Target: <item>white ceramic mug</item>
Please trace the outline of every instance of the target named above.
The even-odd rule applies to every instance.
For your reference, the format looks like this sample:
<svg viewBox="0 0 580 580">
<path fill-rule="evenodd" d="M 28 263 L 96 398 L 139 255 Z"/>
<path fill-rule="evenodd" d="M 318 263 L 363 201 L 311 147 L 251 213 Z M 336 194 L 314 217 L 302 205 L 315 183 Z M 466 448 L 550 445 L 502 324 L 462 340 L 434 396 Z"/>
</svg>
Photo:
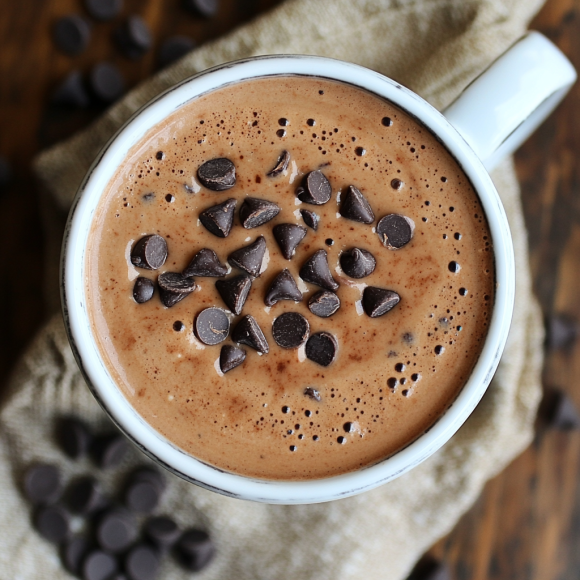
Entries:
<svg viewBox="0 0 580 580">
<path fill-rule="evenodd" d="M 118 427 L 145 453 L 176 474 L 203 487 L 236 498 L 272 503 L 291 504 L 323 502 L 361 493 L 396 478 L 424 460 L 446 443 L 465 421 L 483 396 L 496 370 L 507 339 L 513 309 L 515 282 L 514 256 L 508 223 L 500 199 L 487 171 L 503 157 L 515 150 L 560 101 L 576 79 L 575 70 L 561 52 L 541 34 L 529 33 L 512 47 L 469 86 L 457 100 L 442 114 L 414 93 L 382 75 L 354 64 L 312 56 L 270 56 L 248 59 L 215 67 L 184 81 L 148 103 L 125 124 L 102 150 L 81 185 L 70 212 L 63 244 L 61 272 L 63 309 L 68 336 L 80 368 L 93 394 Z M 89 320 L 85 284 L 85 255 L 91 223 L 102 193 L 129 150 L 154 126 L 184 104 L 200 95 L 237 81 L 275 75 L 303 75 L 327 78 L 360 87 L 390 101 L 416 118 L 433 132 L 460 164 L 479 196 L 490 227 L 495 255 L 497 286 L 490 326 L 481 354 L 469 379 L 457 398 L 430 429 L 402 450 L 372 466 L 331 478 L 294 482 L 258 480 L 226 472 L 198 460 L 176 447 L 157 432 L 136 412 L 112 379 L 100 355 Z"/>
</svg>

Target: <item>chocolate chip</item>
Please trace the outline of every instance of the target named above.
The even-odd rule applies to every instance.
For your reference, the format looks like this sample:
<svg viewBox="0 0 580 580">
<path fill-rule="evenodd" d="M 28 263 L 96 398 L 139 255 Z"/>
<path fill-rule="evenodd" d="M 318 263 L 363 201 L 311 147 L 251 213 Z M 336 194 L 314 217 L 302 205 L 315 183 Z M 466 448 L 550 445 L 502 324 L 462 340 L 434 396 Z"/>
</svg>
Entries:
<svg viewBox="0 0 580 580">
<path fill-rule="evenodd" d="M 264 257 L 266 249 L 266 242 L 264 237 L 260 236 L 252 243 L 233 252 L 228 256 L 228 260 L 231 265 L 246 272 L 252 277 L 256 277 L 260 276 Z"/>
<path fill-rule="evenodd" d="M 280 211 L 279 206 L 272 202 L 266 200 L 250 197 L 245 199 L 240 208 L 239 215 L 242 226 L 246 229 L 250 229 L 261 226 L 276 217 Z"/>
<path fill-rule="evenodd" d="M 302 226 L 294 224 L 285 223 L 274 226 L 273 230 L 273 234 L 284 256 L 288 260 L 290 260 L 294 254 L 296 248 L 305 236 L 308 230 Z"/>
<path fill-rule="evenodd" d="M 154 483 L 147 481 L 141 481 L 137 480 L 132 482 L 126 487 L 124 498 L 125 504 L 131 511 L 139 513 L 151 513 L 157 506 L 160 499 L 160 490 Z"/>
<path fill-rule="evenodd" d="M 153 281 L 144 277 L 138 277 L 135 282 L 133 289 L 133 297 L 136 303 L 140 304 L 144 303 L 150 300 L 153 296 L 155 288 L 155 285 Z"/>
<path fill-rule="evenodd" d="M 68 540 L 64 545 L 62 549 L 62 560 L 65 567 L 68 571 L 77 576 L 80 575 L 82 568 L 82 564 L 91 547 L 91 542 L 88 537 L 81 535 L 77 535 Z"/>
<path fill-rule="evenodd" d="M 159 293 L 160 299 L 162 303 L 167 309 L 172 307 L 184 299 L 189 295 L 188 293 L 174 292 L 167 291 L 159 287 Z"/>
<path fill-rule="evenodd" d="M 237 343 L 245 344 L 261 353 L 266 354 L 269 352 L 269 347 L 266 339 L 262 331 L 254 317 L 250 315 L 247 315 L 240 320 L 232 332 L 232 340 Z"/>
<path fill-rule="evenodd" d="M 118 563 L 114 556 L 100 550 L 94 550 L 89 553 L 83 563 L 82 568 L 82 576 L 83 580 L 110 580 L 112 575 L 118 571 Z"/>
<path fill-rule="evenodd" d="M 403 183 L 400 179 L 396 178 L 395 178 L 391 180 L 391 187 L 396 190 L 400 190 L 402 188 L 403 184 Z"/>
<path fill-rule="evenodd" d="M 66 455 L 73 459 L 79 459 L 87 453 L 90 447 L 93 438 L 90 429 L 86 423 L 74 417 L 64 417 L 58 420 L 56 432 L 57 440 L 59 445 Z"/>
<path fill-rule="evenodd" d="M 196 318 L 195 325 L 195 329 L 196 335 L 200 341 L 207 345 L 214 345 L 218 344 L 226 339 L 229 333 L 230 324 L 229 319 L 223 310 L 219 308 L 211 307 L 200 312 Z"/>
<path fill-rule="evenodd" d="M 319 222 L 320 218 L 316 213 L 305 209 L 301 209 L 300 212 L 305 224 L 309 227 L 315 231 L 318 229 Z"/>
<path fill-rule="evenodd" d="M 306 343 L 305 352 L 307 358 L 320 365 L 325 367 L 331 364 L 335 359 L 338 348 L 338 343 L 335 337 L 331 334 L 327 332 L 319 332 L 312 335 Z"/>
<path fill-rule="evenodd" d="M 339 297 L 333 292 L 322 290 L 311 296 L 308 302 L 308 307 L 311 312 L 317 316 L 324 318 L 330 317 L 337 312 L 341 304 Z"/>
<path fill-rule="evenodd" d="M 195 282 L 193 277 L 189 277 L 177 272 L 165 272 L 160 274 L 157 281 L 160 288 L 168 292 L 188 294 L 194 291 L 196 287 Z"/>
<path fill-rule="evenodd" d="M 114 31 L 114 39 L 120 51 L 128 58 L 136 60 L 142 57 L 152 47 L 152 36 L 149 28 L 146 22 L 138 15 L 132 15 L 127 18 L 125 22 Z"/>
<path fill-rule="evenodd" d="M 91 453 L 98 466 L 104 469 L 116 467 L 122 463 L 129 450 L 129 444 L 126 438 L 121 433 L 112 433 L 96 438 L 91 447 Z"/>
<path fill-rule="evenodd" d="M 89 514 L 95 511 L 104 505 L 104 500 L 101 488 L 99 482 L 94 478 L 90 476 L 85 476 L 73 481 L 69 486 L 65 495 L 67 504 L 72 512 L 80 514 Z"/>
<path fill-rule="evenodd" d="M 186 568 L 191 571 L 197 572 L 208 566 L 215 554 L 215 548 L 209 536 L 205 531 L 196 529 L 190 529 L 183 534 L 176 545 L 176 554 L 181 564 Z"/>
<path fill-rule="evenodd" d="M 219 3 L 218 0 L 184 0 L 184 7 L 194 14 L 200 16 L 207 18 L 210 18 L 216 15 L 219 7 Z"/>
<path fill-rule="evenodd" d="M 125 91 L 125 81 L 123 76 L 118 67 L 112 63 L 102 62 L 97 64 L 92 68 L 89 79 L 91 88 L 94 94 L 101 100 L 106 103 L 111 103 L 117 100 Z"/>
<path fill-rule="evenodd" d="M 199 180 L 205 187 L 213 191 L 223 191 L 232 188 L 236 183 L 235 166 L 231 160 L 224 158 L 216 158 L 203 163 L 199 168 L 197 174 Z"/>
<path fill-rule="evenodd" d="M 142 238 L 136 243 L 131 252 L 131 261 L 134 266 L 145 269 L 151 270 L 155 270 L 161 267 L 166 261 L 168 253 L 167 245 L 164 238 L 156 234 L 152 234 Z"/>
<path fill-rule="evenodd" d="M 117 507 L 102 514 L 97 523 L 96 530 L 96 538 L 99 544 L 103 549 L 112 553 L 124 552 L 137 538 L 138 532 L 136 525 L 131 515 L 127 512 Z"/>
<path fill-rule="evenodd" d="M 340 214 L 345 218 L 354 221 L 366 224 L 370 224 L 374 222 L 375 218 L 374 213 L 369 203 L 360 191 L 355 187 L 351 185 L 343 194 L 340 209 Z"/>
<path fill-rule="evenodd" d="M 145 536 L 156 545 L 163 548 L 168 548 L 175 544 L 180 535 L 180 530 L 176 523 L 168 517 L 164 516 L 158 516 L 149 519 L 145 523 L 143 529 Z"/>
<path fill-rule="evenodd" d="M 294 312 L 285 312 L 274 320 L 272 327 L 272 333 L 275 341 L 281 348 L 292 349 L 297 348 L 306 342 L 310 333 L 310 326 L 307 319 L 301 314 Z"/>
<path fill-rule="evenodd" d="M 410 242 L 413 236 L 415 227 L 413 220 L 405 216 L 397 214 L 389 214 L 380 219 L 376 227 L 376 231 L 383 245 L 389 249 L 398 249 Z"/>
<path fill-rule="evenodd" d="M 123 5 L 123 0 L 85 0 L 84 4 L 90 16 L 97 20 L 104 21 L 111 20 L 117 16 L 121 12 Z"/>
<path fill-rule="evenodd" d="M 291 300 L 298 302 L 302 300 L 302 294 L 298 288 L 294 279 L 288 269 L 283 269 L 274 279 L 266 295 L 265 300 L 266 306 L 271 307 L 279 301 L 282 300 Z"/>
<path fill-rule="evenodd" d="M 574 402 L 568 394 L 560 389 L 555 389 L 546 389 L 538 414 L 541 421 L 551 428 L 562 430 L 576 430 L 580 429 L 580 416 Z"/>
<path fill-rule="evenodd" d="M 68 536 L 70 532 L 69 524 L 70 518 L 67 512 L 61 506 L 55 505 L 53 506 L 43 506 L 38 509 L 35 515 L 34 522 L 36 528 L 38 532 L 42 537 L 51 542 L 57 544 L 65 540 Z"/>
<path fill-rule="evenodd" d="M 226 373 L 243 363 L 246 357 L 246 351 L 237 347 L 230 345 L 224 345 L 221 349 L 219 362 L 221 371 L 225 374 Z"/>
<path fill-rule="evenodd" d="M 165 67 L 181 58 L 191 51 L 195 46 L 195 42 L 190 38 L 186 36 L 176 35 L 165 40 L 161 45 L 158 56 L 158 60 L 161 67 Z"/>
<path fill-rule="evenodd" d="M 328 265 L 327 256 L 327 252 L 324 250 L 318 250 L 304 263 L 299 273 L 300 277 L 305 281 L 316 285 L 328 290 L 334 291 L 338 289 L 339 285 L 333 278 Z"/>
<path fill-rule="evenodd" d="M 144 467 L 139 467 L 133 471 L 130 477 L 130 482 L 147 482 L 152 484 L 158 489 L 161 494 L 165 488 L 165 481 L 162 475 L 156 469 L 146 466 Z"/>
<path fill-rule="evenodd" d="M 332 190 L 330 183 L 324 174 L 320 170 L 315 170 L 306 175 L 302 185 L 297 192 L 297 196 L 302 202 L 317 205 L 322 205 L 330 201 Z"/>
<path fill-rule="evenodd" d="M 226 275 L 228 270 L 226 266 L 221 263 L 215 251 L 207 248 L 203 248 L 195 255 L 187 267 L 183 272 L 183 275 L 188 277 L 192 276 L 209 277 L 222 277 Z"/>
<path fill-rule="evenodd" d="M 90 101 L 89 96 L 84 84 L 81 73 L 77 70 L 72 70 L 55 90 L 51 99 L 54 104 L 82 108 L 88 107 Z"/>
<path fill-rule="evenodd" d="M 315 401 L 320 402 L 321 400 L 321 396 L 318 390 L 312 387 L 306 387 L 304 391 L 304 395 Z"/>
<path fill-rule="evenodd" d="M 56 23 L 54 29 L 54 41 L 58 48 L 69 55 L 74 56 L 79 54 L 85 50 L 90 39 L 91 31 L 88 21 L 78 15 L 68 15 L 59 19 Z"/>
<path fill-rule="evenodd" d="M 124 568 L 131 580 L 154 580 L 158 575 L 160 564 L 160 556 L 154 548 L 145 544 L 136 544 L 127 554 L 124 559 Z"/>
<path fill-rule="evenodd" d="M 237 203 L 235 199 L 229 199 L 222 203 L 211 207 L 203 211 L 199 216 L 200 221 L 205 228 L 213 234 L 219 237 L 224 238 L 228 236 L 231 230 L 233 223 L 235 209 Z"/>
<path fill-rule="evenodd" d="M 290 159 L 290 155 L 288 151 L 284 150 L 278 159 L 275 166 L 267 173 L 267 177 L 275 177 L 279 175 L 287 169 Z"/>
<path fill-rule="evenodd" d="M 217 280 L 215 286 L 224 302 L 231 312 L 236 315 L 240 314 L 244 305 L 252 285 L 251 279 L 246 274 L 242 274 L 225 280 Z"/>
<path fill-rule="evenodd" d="M 30 502 L 35 505 L 46 504 L 50 504 L 58 500 L 62 493 L 62 487 L 60 471 L 54 466 L 49 464 L 40 463 L 35 464 L 28 468 L 25 474 L 23 486 L 25 495 Z"/>
<path fill-rule="evenodd" d="M 553 350 L 568 349 L 574 344 L 580 334 L 580 326 L 574 317 L 562 313 L 552 315 L 548 320 L 546 325 L 547 337 L 547 346 Z"/>
<path fill-rule="evenodd" d="M 367 315 L 374 318 L 384 315 L 386 313 L 399 303 L 400 297 L 396 292 L 380 288 L 368 286 L 363 290 L 362 305 L 364 310 Z"/>
<path fill-rule="evenodd" d="M 342 252 L 340 256 L 340 266 L 347 276 L 357 279 L 363 278 L 371 274 L 376 269 L 376 261 L 374 257 L 369 251 L 358 248 L 355 248 Z"/>
</svg>

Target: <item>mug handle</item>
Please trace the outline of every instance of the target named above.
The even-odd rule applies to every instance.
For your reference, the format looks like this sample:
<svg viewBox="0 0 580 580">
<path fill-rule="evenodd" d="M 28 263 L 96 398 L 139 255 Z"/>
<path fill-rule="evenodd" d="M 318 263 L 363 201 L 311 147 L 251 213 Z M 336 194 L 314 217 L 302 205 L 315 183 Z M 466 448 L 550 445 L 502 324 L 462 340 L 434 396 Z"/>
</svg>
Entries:
<svg viewBox="0 0 580 580">
<path fill-rule="evenodd" d="M 466 88 L 455 101 L 444 110 L 443 114 L 479 157 L 488 171 L 492 170 L 501 160 L 515 151 L 556 107 L 576 81 L 577 73 L 568 59 L 553 43 L 540 33 L 533 31 L 528 33 L 513 45 Z"/>
</svg>

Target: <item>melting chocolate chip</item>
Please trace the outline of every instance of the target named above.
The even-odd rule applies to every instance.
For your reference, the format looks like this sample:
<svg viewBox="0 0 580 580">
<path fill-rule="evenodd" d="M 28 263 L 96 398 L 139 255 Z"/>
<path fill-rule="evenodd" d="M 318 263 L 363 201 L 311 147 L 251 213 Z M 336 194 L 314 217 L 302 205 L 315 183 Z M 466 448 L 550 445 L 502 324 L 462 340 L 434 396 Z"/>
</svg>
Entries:
<svg viewBox="0 0 580 580">
<path fill-rule="evenodd" d="M 325 367 L 331 364 L 335 359 L 338 348 L 338 343 L 335 337 L 331 334 L 327 332 L 319 332 L 312 335 L 307 341 L 305 349 L 306 357 L 316 363 Z"/>
<path fill-rule="evenodd" d="M 118 48 L 123 54 L 127 58 L 134 60 L 140 59 L 145 53 L 149 51 L 152 45 L 152 36 L 148 25 L 139 15 L 131 15 L 115 30 L 113 36 Z"/>
<path fill-rule="evenodd" d="M 96 97 L 105 103 L 111 103 L 118 99 L 125 91 L 125 80 L 119 68 L 114 64 L 106 62 L 102 62 L 96 64 L 92 69 L 90 73 L 89 80 L 90 86 L 92 91 Z"/>
<path fill-rule="evenodd" d="M 228 270 L 226 266 L 221 263 L 215 251 L 207 248 L 203 248 L 195 255 L 187 267 L 183 272 L 183 276 L 189 277 L 193 276 L 208 277 L 222 277 L 226 275 Z"/>
<path fill-rule="evenodd" d="M 69 524 L 70 520 L 69 514 L 60 506 L 55 505 L 53 506 L 44 506 L 39 508 L 35 515 L 34 522 L 36 529 L 41 536 L 52 543 L 59 544 L 67 538 L 70 532 Z"/>
<path fill-rule="evenodd" d="M 85 19 L 78 15 L 68 15 L 59 19 L 56 23 L 54 29 L 54 41 L 58 48 L 69 55 L 74 56 L 79 54 L 85 50 L 90 39 L 91 33 L 90 25 Z"/>
<path fill-rule="evenodd" d="M 243 363 L 246 357 L 246 350 L 230 345 L 224 345 L 221 349 L 219 362 L 221 371 L 225 374 L 226 373 Z"/>
<path fill-rule="evenodd" d="M 176 35 L 166 39 L 161 45 L 158 54 L 158 62 L 161 67 L 165 67 L 181 58 L 191 51 L 195 47 L 195 43 L 189 36 Z"/>
<path fill-rule="evenodd" d="M 256 277 L 260 276 L 261 272 L 260 273 L 266 249 L 266 242 L 264 237 L 260 236 L 252 243 L 233 252 L 228 256 L 228 260 L 231 265 L 246 272 L 252 277 Z"/>
<path fill-rule="evenodd" d="M 59 470 L 53 465 L 41 463 L 42 464 L 35 464 L 28 468 L 25 474 L 23 487 L 25 496 L 33 505 L 50 504 L 58 500 L 61 495 L 62 491 L 61 475 Z"/>
<path fill-rule="evenodd" d="M 216 15 L 219 7 L 219 0 L 183 0 L 184 7 L 192 13 L 198 16 L 201 16 L 205 18 L 210 18 Z"/>
<path fill-rule="evenodd" d="M 159 288 L 164 291 L 170 293 L 187 295 L 194 291 L 196 287 L 196 285 L 193 277 L 189 277 L 177 272 L 165 272 L 160 274 L 157 281 Z"/>
<path fill-rule="evenodd" d="M 106 21 L 112 19 L 119 14 L 123 6 L 123 0 L 85 0 L 84 3 L 89 15 L 95 19 L 101 21 Z"/>
<path fill-rule="evenodd" d="M 135 282 L 133 289 L 133 297 L 135 301 L 139 304 L 145 303 L 150 300 L 153 296 L 155 288 L 154 282 L 144 277 L 138 277 Z"/>
<path fill-rule="evenodd" d="M 196 529 L 190 529 L 183 534 L 176 545 L 176 554 L 178 559 L 182 565 L 189 570 L 196 572 L 200 571 L 209 565 L 215 554 L 215 548 L 209 536 L 205 531 Z"/>
<path fill-rule="evenodd" d="M 308 307 L 311 312 L 317 316 L 324 318 L 330 317 L 337 312 L 341 305 L 339 297 L 334 292 L 323 290 L 311 296 L 308 302 Z"/>
<path fill-rule="evenodd" d="M 185 299 L 189 294 L 181 292 L 172 292 L 159 288 L 159 293 L 160 299 L 162 303 L 166 308 L 170 308 Z"/>
<path fill-rule="evenodd" d="M 148 519 L 145 523 L 143 529 L 145 536 L 158 547 L 164 548 L 168 548 L 175 544 L 181 533 L 177 524 L 170 518 L 166 516 L 158 516 Z"/>
<path fill-rule="evenodd" d="M 66 493 L 66 498 L 67 504 L 71 511 L 75 513 L 84 515 L 92 513 L 103 506 L 105 500 L 99 483 L 96 479 L 90 476 L 85 476 L 72 482 L 69 486 Z"/>
<path fill-rule="evenodd" d="M 327 252 L 324 250 L 318 250 L 306 261 L 300 270 L 299 275 L 305 281 L 319 286 L 327 290 L 336 291 L 340 285 L 333 278 L 328 265 L 327 256 Z"/>
<path fill-rule="evenodd" d="M 211 207 L 200 213 L 199 217 L 200 221 L 205 228 L 213 234 L 222 238 L 226 238 L 230 233 L 233 223 L 235 209 L 237 203 L 235 199 L 229 199 L 222 203 Z"/>
<path fill-rule="evenodd" d="M 396 178 L 395 178 L 391 180 L 391 187 L 396 190 L 400 190 L 402 188 L 403 184 L 403 183 L 400 179 Z"/>
<path fill-rule="evenodd" d="M 82 576 L 83 580 L 109 580 L 118 570 L 118 563 L 114 556 L 106 552 L 99 550 L 94 550 L 89 553 L 85 559 L 82 566 Z"/>
<path fill-rule="evenodd" d="M 103 469 L 107 469 L 115 467 L 121 464 L 129 450 L 129 444 L 127 440 L 122 434 L 116 432 L 103 435 L 95 439 L 91 447 L 91 453 L 97 465 Z"/>
<path fill-rule="evenodd" d="M 275 166 L 267 173 L 267 177 L 275 177 L 279 175 L 287 169 L 290 159 L 290 155 L 288 151 L 284 150 L 278 159 Z"/>
<path fill-rule="evenodd" d="M 373 255 L 366 250 L 358 248 L 355 248 L 342 252 L 340 256 L 340 265 L 345 274 L 352 278 L 358 279 L 363 278 L 371 274 L 375 269 L 376 265 L 376 261 Z"/>
<path fill-rule="evenodd" d="M 149 545 L 143 543 L 134 545 L 124 557 L 124 568 L 128 576 L 132 580 L 153 580 L 157 577 L 161 561 L 160 556 L 156 549 Z"/>
<path fill-rule="evenodd" d="M 325 240 L 325 244 L 330 247 L 334 245 L 334 240 L 332 238 L 328 238 Z"/>
<path fill-rule="evenodd" d="M 266 306 L 270 307 L 272 306 L 281 300 L 291 300 L 298 302 L 302 300 L 302 295 L 292 275 L 288 269 L 284 269 L 275 277 L 266 295 L 265 300 Z"/>
<path fill-rule="evenodd" d="M 246 229 L 250 229 L 258 227 L 268 222 L 278 215 L 280 209 L 278 205 L 272 202 L 266 200 L 250 197 L 245 199 L 240 208 L 239 215 L 242 226 Z"/>
<path fill-rule="evenodd" d="M 291 259 L 298 245 L 306 235 L 307 229 L 302 226 L 294 224 L 285 223 L 274 226 L 273 230 L 273 234 L 284 256 L 287 260 Z"/>
<path fill-rule="evenodd" d="M 305 209 L 301 209 L 300 212 L 305 224 L 309 227 L 315 231 L 318 229 L 319 222 L 320 218 L 316 213 Z"/>
<path fill-rule="evenodd" d="M 369 317 L 375 318 L 383 315 L 386 313 L 399 303 L 400 297 L 396 292 L 380 288 L 368 286 L 363 290 L 362 305 L 365 312 Z"/>
<path fill-rule="evenodd" d="M 52 97 L 52 102 L 58 105 L 70 106 L 73 107 L 84 108 L 88 106 L 90 101 L 89 96 L 85 87 L 80 71 L 76 70 L 70 72 L 62 82 L 55 90 Z"/>
<path fill-rule="evenodd" d="M 285 312 L 274 320 L 272 327 L 272 332 L 274 340 L 280 347 L 288 349 L 295 349 L 305 343 L 309 336 L 310 332 L 310 326 L 307 319 L 301 314 L 294 312 Z"/>
<path fill-rule="evenodd" d="M 100 546 L 105 550 L 112 553 L 117 553 L 125 551 L 134 541 L 137 538 L 138 530 L 132 516 L 126 511 L 119 508 L 114 508 L 103 513 L 99 519 L 96 528 L 96 538 Z"/>
<path fill-rule="evenodd" d="M 200 341 L 207 345 L 214 345 L 218 344 L 226 339 L 229 333 L 230 324 L 229 319 L 223 310 L 215 307 L 211 307 L 200 312 L 196 319 L 195 326 L 196 335 Z"/>
<path fill-rule="evenodd" d="M 246 274 L 242 274 L 225 280 L 217 280 L 215 286 L 224 302 L 231 312 L 236 315 L 240 314 L 244 305 L 252 285 L 251 279 Z"/>
<path fill-rule="evenodd" d="M 322 205 L 330 201 L 332 190 L 330 183 L 324 174 L 320 170 L 315 170 L 306 175 L 306 176 L 301 187 L 297 189 L 297 196 L 302 202 L 317 205 Z"/>
<path fill-rule="evenodd" d="M 207 188 L 213 191 L 223 191 L 232 188 L 236 183 L 236 172 L 233 162 L 225 158 L 218 158 L 207 161 L 199 167 L 197 174 L 199 181 Z"/>
<path fill-rule="evenodd" d="M 360 191 L 351 184 L 343 195 L 340 208 L 340 212 L 341 216 L 347 219 L 366 224 L 370 224 L 374 222 L 375 218 L 374 213 L 369 203 Z"/>
<path fill-rule="evenodd" d="M 77 535 L 68 540 L 64 545 L 62 549 L 62 558 L 65 568 L 72 574 L 79 576 L 82 569 L 82 564 L 91 547 L 91 542 L 88 537 L 81 535 Z"/>
<path fill-rule="evenodd" d="M 232 332 L 232 340 L 237 343 L 245 344 L 264 354 L 269 353 L 269 347 L 266 339 L 256 320 L 251 315 L 247 315 L 240 320 Z"/>
<path fill-rule="evenodd" d="M 93 437 L 88 425 L 84 422 L 74 417 L 65 417 L 58 420 L 56 433 L 58 444 L 67 456 L 73 459 L 78 459 L 84 456 L 89 450 Z"/>
<path fill-rule="evenodd" d="M 389 249 L 395 250 L 400 248 L 410 242 L 413 236 L 415 227 L 413 220 L 405 216 L 397 214 L 390 214 L 380 219 L 376 227 L 376 231 L 383 245 Z"/>
<path fill-rule="evenodd" d="M 152 270 L 156 270 L 164 264 L 167 258 L 168 250 L 166 242 L 164 238 L 156 234 L 152 234 L 142 238 L 136 243 L 131 252 L 131 261 L 134 266 L 144 269 Z"/>
<path fill-rule="evenodd" d="M 304 395 L 320 403 L 321 399 L 321 398 L 320 394 L 318 390 L 312 387 L 306 387 L 304 391 Z"/>
</svg>

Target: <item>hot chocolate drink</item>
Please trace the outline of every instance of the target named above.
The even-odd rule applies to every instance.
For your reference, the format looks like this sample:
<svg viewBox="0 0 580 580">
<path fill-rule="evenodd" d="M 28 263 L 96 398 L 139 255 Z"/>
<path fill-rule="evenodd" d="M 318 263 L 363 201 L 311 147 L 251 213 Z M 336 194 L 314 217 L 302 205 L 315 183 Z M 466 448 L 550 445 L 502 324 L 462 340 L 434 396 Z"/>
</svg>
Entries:
<svg viewBox="0 0 580 580">
<path fill-rule="evenodd" d="M 424 126 L 392 104 L 356 87 L 319 78 L 275 77 L 240 82 L 196 98 L 155 127 L 130 151 L 103 193 L 89 237 L 86 289 L 92 325 L 105 364 L 123 394 L 146 421 L 180 449 L 218 468 L 248 476 L 277 480 L 301 480 L 322 478 L 356 470 L 386 458 L 416 439 L 441 416 L 466 383 L 482 349 L 493 305 L 495 277 L 491 237 L 480 201 L 465 174 L 440 142 Z"/>
</svg>

